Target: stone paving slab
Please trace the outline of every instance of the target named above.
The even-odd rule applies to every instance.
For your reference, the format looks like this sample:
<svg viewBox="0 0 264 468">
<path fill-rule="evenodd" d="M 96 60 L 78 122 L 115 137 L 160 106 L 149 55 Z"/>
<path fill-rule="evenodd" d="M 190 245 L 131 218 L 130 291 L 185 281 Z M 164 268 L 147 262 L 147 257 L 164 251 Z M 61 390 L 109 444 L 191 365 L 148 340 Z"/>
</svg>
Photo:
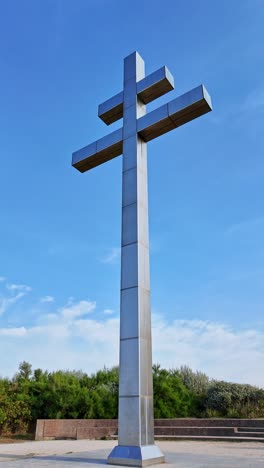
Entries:
<svg viewBox="0 0 264 468">
<path fill-rule="evenodd" d="M 30 468 L 34 467 L 39 468 L 49 467 L 62 468 L 73 468 L 77 467 L 81 468 L 85 466 L 91 468 L 106 465 L 106 458 L 115 444 L 115 441 L 93 441 L 89 440 L 69 441 L 52 441 L 30 442 L 15 444 L 2 444 L 0 447 L 0 467 L 7 468 Z M 264 448 L 263 443 L 248 442 L 234 443 L 227 442 L 171 441 L 160 441 L 158 444 L 165 455 L 166 459 L 166 464 L 154 465 L 158 468 L 211 468 L 215 467 L 220 468 L 257 468 L 264 467 Z M 109 467 L 114 465 L 107 465 Z"/>
</svg>

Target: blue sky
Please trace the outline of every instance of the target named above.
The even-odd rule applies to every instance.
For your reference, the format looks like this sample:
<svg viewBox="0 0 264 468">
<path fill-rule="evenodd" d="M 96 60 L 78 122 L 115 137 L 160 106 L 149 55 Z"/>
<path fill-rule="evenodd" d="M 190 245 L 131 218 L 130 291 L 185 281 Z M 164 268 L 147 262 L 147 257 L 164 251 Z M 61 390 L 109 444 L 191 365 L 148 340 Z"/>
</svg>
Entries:
<svg viewBox="0 0 264 468">
<path fill-rule="evenodd" d="M 46 0 L 0 1 L 0 138 L 1 144 L 0 201 L 0 375 L 12 375 L 22 359 L 30 361 L 34 368 L 81 368 L 88 372 L 118 363 L 121 205 L 121 157 L 82 175 L 71 167 L 71 153 L 112 131 L 97 117 L 98 105 L 122 89 L 123 57 L 137 49 L 145 60 L 147 74 L 166 64 L 174 76 L 175 90 L 148 106 L 148 111 L 204 82 L 211 95 L 214 111 L 148 144 L 152 307 L 154 360 L 169 368 L 185 364 L 208 373 L 211 377 L 250 383 L 264 386 L 264 208 L 264 171 L 263 144 L 264 90 L 263 79 L 264 5 L 261 0 L 240 0 L 213 2 L 206 0 L 168 0 L 163 6 L 156 0 L 126 2 L 119 0 Z"/>
</svg>

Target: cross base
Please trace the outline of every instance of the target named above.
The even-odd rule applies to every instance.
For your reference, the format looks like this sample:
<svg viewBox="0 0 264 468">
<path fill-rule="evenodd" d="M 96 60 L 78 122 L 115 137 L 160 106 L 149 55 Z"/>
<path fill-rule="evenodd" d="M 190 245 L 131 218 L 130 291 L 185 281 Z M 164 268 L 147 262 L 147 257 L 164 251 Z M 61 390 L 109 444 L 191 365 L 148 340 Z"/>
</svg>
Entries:
<svg viewBox="0 0 264 468">
<path fill-rule="evenodd" d="M 108 457 L 107 462 L 109 464 L 115 465 L 132 466 L 143 467 L 151 465 L 163 463 L 165 462 L 165 458 L 159 447 L 153 444 L 154 445 L 138 446 L 125 446 L 117 445 L 112 451 Z"/>
</svg>

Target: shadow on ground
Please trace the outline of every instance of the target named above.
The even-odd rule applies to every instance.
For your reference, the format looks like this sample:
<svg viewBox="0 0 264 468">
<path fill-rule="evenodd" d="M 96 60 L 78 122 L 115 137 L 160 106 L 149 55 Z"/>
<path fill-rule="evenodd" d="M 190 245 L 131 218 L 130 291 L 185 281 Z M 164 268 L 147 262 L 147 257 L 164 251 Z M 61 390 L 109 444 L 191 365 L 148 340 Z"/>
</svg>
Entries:
<svg viewBox="0 0 264 468">
<path fill-rule="evenodd" d="M 36 460 L 49 461 L 74 462 L 91 464 L 95 464 L 106 465 L 106 459 L 90 458 L 83 458 L 71 456 L 61 456 L 57 455 L 59 456 L 43 456 L 33 457 L 35 461 Z"/>
</svg>

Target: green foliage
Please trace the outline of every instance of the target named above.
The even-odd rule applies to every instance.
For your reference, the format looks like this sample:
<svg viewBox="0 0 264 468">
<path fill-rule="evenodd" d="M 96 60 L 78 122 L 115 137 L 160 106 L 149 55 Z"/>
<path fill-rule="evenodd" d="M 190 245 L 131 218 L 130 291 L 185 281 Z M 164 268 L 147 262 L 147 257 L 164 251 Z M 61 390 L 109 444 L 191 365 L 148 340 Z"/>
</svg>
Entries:
<svg viewBox="0 0 264 468">
<path fill-rule="evenodd" d="M 206 415 L 209 417 L 214 416 L 236 418 L 259 418 L 264 417 L 264 391 L 256 387 L 249 385 L 224 382 L 224 381 L 213 381 L 210 384 L 208 390 L 206 404 Z"/>
<path fill-rule="evenodd" d="M 32 365 L 29 363 L 25 361 L 24 361 L 19 364 L 19 369 L 18 378 L 26 380 L 30 380 L 29 379 L 32 373 Z"/>
<path fill-rule="evenodd" d="M 56 419 L 79 418 L 117 418 L 118 404 L 118 368 L 104 369 L 90 376 L 80 371 L 58 371 L 50 373 L 37 369 L 32 372 L 31 364 L 23 361 L 19 366 L 19 370 L 12 380 L 0 379 L 0 433 L 13 433 L 29 431 L 37 419 L 52 418 Z"/>
<path fill-rule="evenodd" d="M 118 410 L 118 384 L 119 378 L 117 366 L 110 369 L 105 368 L 90 376 L 79 370 L 50 372 L 39 369 L 32 370 L 31 364 L 23 361 L 13 379 L 0 379 L 0 434 L 17 433 L 25 433 L 34 430 L 34 426 L 37 419 L 56 418 L 117 418 Z M 160 365 L 153 365 L 154 412 L 155 418 L 200 417 L 218 417 L 251 418 L 264 417 L 264 390 L 248 385 L 244 385 L 211 380 L 202 372 L 193 372 L 187 365 L 175 370 L 162 369 Z"/>
<path fill-rule="evenodd" d="M 159 365 L 153 365 L 153 374 L 154 406 L 154 418 L 168 418 L 185 417 L 189 415 L 192 404 L 192 399 L 190 393 L 183 383 L 181 379 L 173 372 L 161 369 Z"/>
<path fill-rule="evenodd" d="M 5 433 L 21 431 L 23 432 L 27 430 L 29 425 L 31 421 L 31 415 L 30 406 L 27 400 L 26 396 L 23 392 L 22 388 L 14 382 L 9 382 L 5 379 L 6 380 L 0 380 L 0 424 L 1 432 Z"/>
<path fill-rule="evenodd" d="M 179 370 L 177 371 L 179 376 L 184 384 L 187 388 L 189 390 L 195 394 L 198 395 L 205 395 L 207 392 L 209 385 L 209 379 L 207 375 L 199 371 L 195 372 L 187 366 L 181 366 Z"/>
</svg>

